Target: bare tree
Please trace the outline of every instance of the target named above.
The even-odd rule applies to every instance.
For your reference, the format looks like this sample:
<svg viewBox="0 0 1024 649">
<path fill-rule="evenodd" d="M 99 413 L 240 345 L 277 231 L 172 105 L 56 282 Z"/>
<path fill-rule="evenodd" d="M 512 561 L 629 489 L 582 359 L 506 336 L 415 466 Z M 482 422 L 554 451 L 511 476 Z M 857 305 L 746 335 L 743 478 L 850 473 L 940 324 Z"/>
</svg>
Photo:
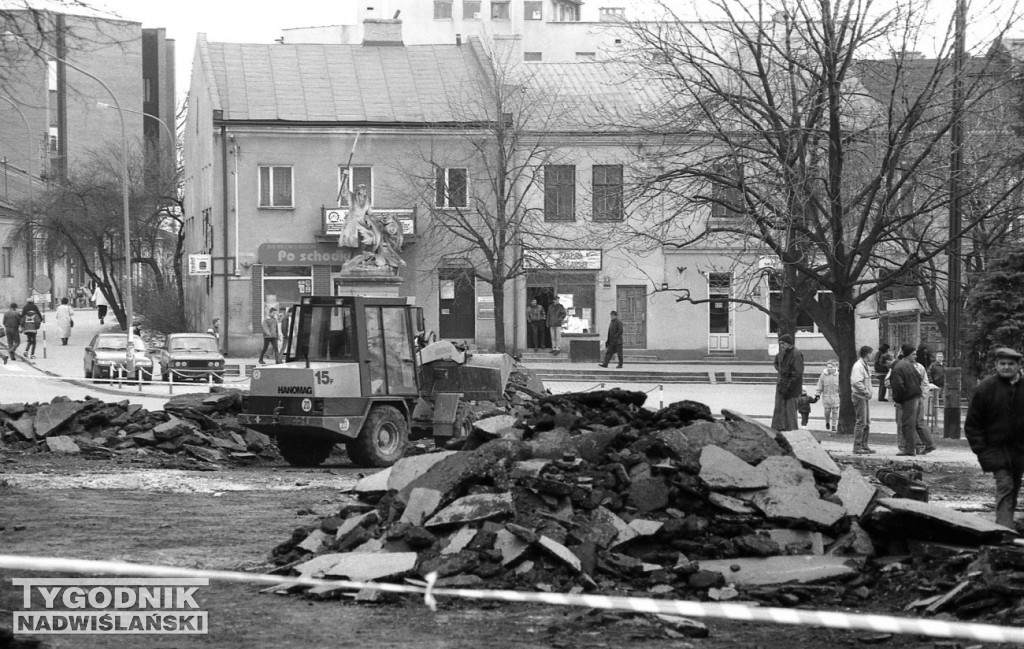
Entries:
<svg viewBox="0 0 1024 649">
<path fill-rule="evenodd" d="M 857 359 L 856 309 L 881 291 L 939 258 L 949 247 L 949 236 L 921 236 L 945 228 L 949 202 L 949 133 L 958 117 L 951 98 L 954 81 L 964 84 L 964 114 L 990 114 L 997 106 L 998 81 L 985 74 L 986 60 L 977 57 L 957 80 L 952 58 L 953 24 L 938 39 L 937 58 L 922 60 L 915 53 L 929 6 L 921 0 L 901 0 L 878 12 L 869 0 L 706 0 L 701 6 L 718 11 L 722 20 L 683 22 L 666 6 L 667 22 L 628 23 L 631 45 L 628 55 L 645 81 L 661 89 L 662 101 L 649 109 L 644 123 L 657 125 L 663 144 L 645 151 L 648 173 L 640 184 L 637 202 L 666 199 L 670 207 L 657 227 L 636 228 L 631 238 L 656 246 L 710 246 L 737 251 L 723 263 L 736 279 L 732 302 L 771 312 L 752 290 L 767 274 L 781 294 L 780 334 L 798 311 L 808 314 L 839 357 L 842 399 L 840 430 L 850 432 L 853 416 L 849 393 L 850 368 Z M 1006 211 L 1022 180 L 1008 159 L 990 155 L 959 183 L 964 203 L 984 192 L 988 198 L 964 218 L 959 238 Z M 1005 141 L 1014 137 L 1006 128 L 977 135 Z M 682 299 L 695 304 L 708 301 L 684 295 Z"/>
</svg>

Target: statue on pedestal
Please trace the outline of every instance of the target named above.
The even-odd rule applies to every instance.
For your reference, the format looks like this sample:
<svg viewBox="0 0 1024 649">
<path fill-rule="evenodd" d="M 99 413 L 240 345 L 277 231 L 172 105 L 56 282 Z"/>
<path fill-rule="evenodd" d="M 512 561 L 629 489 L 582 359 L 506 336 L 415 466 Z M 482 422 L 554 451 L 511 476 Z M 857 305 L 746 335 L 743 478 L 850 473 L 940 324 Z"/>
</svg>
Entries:
<svg viewBox="0 0 1024 649">
<path fill-rule="evenodd" d="M 343 270 L 350 270 L 358 268 L 390 268 L 395 271 L 406 264 L 399 254 L 404 243 L 404 237 L 401 225 L 391 214 L 375 214 L 370 203 L 365 185 L 359 184 L 355 192 L 348 191 L 349 210 L 338 243 L 339 247 L 354 249 L 353 257 L 342 265 Z M 348 170 L 342 177 L 343 186 L 347 182 Z"/>
</svg>

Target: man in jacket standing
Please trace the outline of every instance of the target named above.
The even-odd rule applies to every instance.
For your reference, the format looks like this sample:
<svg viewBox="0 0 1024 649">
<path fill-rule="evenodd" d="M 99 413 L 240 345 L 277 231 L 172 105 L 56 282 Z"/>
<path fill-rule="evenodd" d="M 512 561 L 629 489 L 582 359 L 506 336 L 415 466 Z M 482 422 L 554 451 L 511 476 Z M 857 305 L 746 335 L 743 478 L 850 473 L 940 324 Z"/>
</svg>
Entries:
<svg viewBox="0 0 1024 649">
<path fill-rule="evenodd" d="M 527 310 L 527 315 L 528 327 L 527 331 L 528 341 L 528 346 L 532 351 L 536 351 L 543 347 L 544 328 L 546 325 L 546 315 L 544 309 L 538 303 L 536 299 L 532 299 Z"/>
<path fill-rule="evenodd" d="M 902 359 L 894 365 L 890 374 L 891 399 L 900 406 L 900 418 L 899 433 L 902 438 L 901 442 L 902 450 L 896 455 L 907 456 L 916 456 L 917 436 L 926 444 L 922 454 L 927 454 L 935 449 L 935 445 L 919 417 L 919 412 L 922 405 L 922 371 L 919 371 L 916 361 L 916 350 L 912 345 L 904 344 L 901 348 Z"/>
<path fill-rule="evenodd" d="M 1021 379 L 1021 354 L 1012 349 L 1004 347 L 994 351 L 996 375 L 985 378 L 977 386 L 967 412 L 964 428 L 967 439 L 983 471 L 993 473 L 996 485 L 996 523 L 1014 530 L 1014 514 L 1024 472 L 1024 383 Z"/>
<path fill-rule="evenodd" d="M 869 404 L 873 395 L 871 379 L 872 369 L 868 361 L 873 349 L 869 346 L 862 346 L 859 351 L 859 360 L 855 363 L 851 372 L 851 391 L 856 420 L 854 430 L 853 453 L 858 454 L 874 454 L 874 450 L 869 448 L 868 441 L 870 430 L 870 423 Z"/>
<path fill-rule="evenodd" d="M 22 325 L 22 316 L 17 310 L 17 303 L 11 303 L 8 311 L 4 313 L 2 322 L 6 333 L 6 340 L 11 360 L 17 360 L 17 350 L 20 344 L 20 333 Z"/>
<path fill-rule="evenodd" d="M 560 304 L 558 295 L 554 295 L 552 303 L 549 306 L 547 312 L 547 324 L 550 329 L 552 348 L 551 354 L 557 355 L 561 351 L 560 346 L 562 325 L 566 317 L 566 308 Z"/>
<path fill-rule="evenodd" d="M 617 368 L 623 368 L 623 328 L 620 320 L 618 320 L 617 311 L 612 310 L 610 314 L 610 322 L 606 342 L 606 351 L 603 364 L 598 364 L 602 367 L 607 368 L 612 356 L 617 353 L 618 357 L 618 363 Z"/>
<path fill-rule="evenodd" d="M 838 429 L 838 417 L 840 401 L 839 394 L 839 385 L 836 361 L 830 360 L 819 377 L 815 392 L 814 401 L 822 399 L 826 431 L 830 430 L 834 422 Z"/>
<path fill-rule="evenodd" d="M 278 344 L 278 338 L 280 330 L 280 325 L 277 316 L 277 309 L 272 307 L 268 310 L 268 316 L 262 321 L 263 339 L 263 347 L 260 353 L 258 364 L 265 364 L 264 356 L 268 348 L 272 347 L 275 359 L 275 363 L 280 363 L 280 354 Z"/>
<path fill-rule="evenodd" d="M 775 402 L 772 423 L 772 428 L 782 431 L 798 429 L 797 410 L 797 401 L 803 390 L 802 382 L 804 366 L 802 353 L 794 346 L 794 338 L 790 335 L 786 334 L 779 337 L 779 352 L 774 359 L 774 366 L 778 373 Z"/>
</svg>

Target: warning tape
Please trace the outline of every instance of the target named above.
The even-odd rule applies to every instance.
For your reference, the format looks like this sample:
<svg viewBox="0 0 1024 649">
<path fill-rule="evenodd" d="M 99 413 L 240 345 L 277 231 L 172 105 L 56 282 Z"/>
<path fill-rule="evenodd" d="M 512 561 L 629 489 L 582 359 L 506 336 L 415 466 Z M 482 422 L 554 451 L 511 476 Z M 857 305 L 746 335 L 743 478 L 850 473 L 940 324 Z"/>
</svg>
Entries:
<svg viewBox="0 0 1024 649">
<path fill-rule="evenodd" d="M 750 606 L 745 604 L 713 603 L 679 600 L 658 600 L 647 598 L 578 594 L 436 588 L 436 573 L 432 573 L 421 586 L 372 582 L 339 581 L 297 577 L 147 565 L 115 561 L 101 561 L 13 555 L 0 555 L 0 569 L 143 576 L 194 577 L 231 582 L 250 583 L 283 587 L 306 586 L 343 590 L 375 590 L 383 592 L 423 595 L 426 605 L 435 610 L 437 596 L 525 603 L 535 603 L 693 617 L 711 618 L 899 634 L 922 635 L 941 638 L 960 638 L 987 642 L 1024 643 L 1024 628 L 879 615 Z"/>
</svg>

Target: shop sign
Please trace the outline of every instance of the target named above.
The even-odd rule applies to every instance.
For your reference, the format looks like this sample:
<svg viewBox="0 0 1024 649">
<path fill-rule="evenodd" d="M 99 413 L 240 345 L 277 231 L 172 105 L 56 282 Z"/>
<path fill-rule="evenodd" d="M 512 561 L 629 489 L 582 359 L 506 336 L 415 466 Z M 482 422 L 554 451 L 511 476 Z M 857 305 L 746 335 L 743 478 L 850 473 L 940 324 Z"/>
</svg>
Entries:
<svg viewBox="0 0 1024 649">
<path fill-rule="evenodd" d="M 341 265 L 351 258 L 350 251 L 339 248 L 335 243 L 325 242 L 309 242 L 307 243 L 269 243 L 261 244 L 257 251 L 257 260 L 259 264 L 281 266 Z"/>
<path fill-rule="evenodd" d="M 212 265 L 211 255 L 207 254 L 188 254 L 188 267 L 190 276 L 210 276 Z"/>
<path fill-rule="evenodd" d="M 575 249 L 571 250 L 561 249 L 548 249 L 546 250 L 533 250 L 524 252 L 524 267 L 528 269 L 573 270 L 600 270 L 602 266 L 602 250 L 595 250 Z"/>
<path fill-rule="evenodd" d="M 480 319 L 495 319 L 495 314 L 494 299 L 493 295 L 478 295 L 477 300 L 477 317 Z"/>
<path fill-rule="evenodd" d="M 323 207 L 323 234 L 328 235 L 340 235 L 345 225 L 349 209 L 344 207 L 330 208 Z M 389 214 L 399 222 L 404 236 L 415 236 L 415 209 L 374 208 L 371 213 L 380 215 Z"/>
</svg>

